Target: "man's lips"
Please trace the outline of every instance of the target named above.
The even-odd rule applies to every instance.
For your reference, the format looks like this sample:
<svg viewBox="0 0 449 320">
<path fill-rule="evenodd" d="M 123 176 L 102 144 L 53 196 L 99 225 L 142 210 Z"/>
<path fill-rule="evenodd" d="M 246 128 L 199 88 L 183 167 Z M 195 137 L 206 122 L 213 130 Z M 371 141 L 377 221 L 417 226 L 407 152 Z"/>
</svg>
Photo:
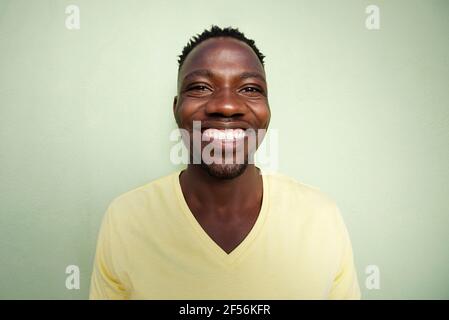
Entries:
<svg viewBox="0 0 449 320">
<path fill-rule="evenodd" d="M 216 129 L 220 130 L 233 129 L 241 129 L 245 130 L 251 128 L 251 126 L 245 121 L 219 121 L 209 120 L 205 120 L 203 121 L 197 121 L 199 122 L 201 127 L 201 131 L 205 131 L 207 129 Z"/>
</svg>

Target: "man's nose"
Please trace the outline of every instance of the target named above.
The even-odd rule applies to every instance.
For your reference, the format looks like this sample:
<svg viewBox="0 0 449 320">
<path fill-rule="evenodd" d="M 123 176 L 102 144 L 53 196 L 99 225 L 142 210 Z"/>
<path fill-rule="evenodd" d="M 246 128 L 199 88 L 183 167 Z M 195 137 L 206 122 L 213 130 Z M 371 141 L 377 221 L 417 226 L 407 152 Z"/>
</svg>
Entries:
<svg viewBox="0 0 449 320">
<path fill-rule="evenodd" d="M 245 111 L 245 107 L 244 102 L 239 99 L 238 95 L 230 90 L 224 89 L 219 92 L 215 93 L 208 102 L 206 106 L 206 110 L 207 115 L 211 116 L 228 117 L 236 117 L 244 115 Z"/>
</svg>

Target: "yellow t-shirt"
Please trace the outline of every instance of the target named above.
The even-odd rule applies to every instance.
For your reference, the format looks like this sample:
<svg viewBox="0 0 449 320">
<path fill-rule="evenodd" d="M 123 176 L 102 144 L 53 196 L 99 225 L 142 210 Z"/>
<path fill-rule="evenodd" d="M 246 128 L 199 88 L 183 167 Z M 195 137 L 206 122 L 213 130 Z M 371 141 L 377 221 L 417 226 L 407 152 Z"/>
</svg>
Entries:
<svg viewBox="0 0 449 320">
<path fill-rule="evenodd" d="M 281 174 L 263 174 L 263 197 L 261 209 L 256 222 L 247 237 L 229 254 L 222 250 L 202 228 L 191 212 L 183 196 L 178 171 L 126 193 L 113 200 L 105 214 L 99 234 L 90 290 L 90 299 L 304 299 L 360 299 L 360 294 L 350 240 L 338 208 L 333 201 L 317 189 L 298 182 Z"/>
</svg>

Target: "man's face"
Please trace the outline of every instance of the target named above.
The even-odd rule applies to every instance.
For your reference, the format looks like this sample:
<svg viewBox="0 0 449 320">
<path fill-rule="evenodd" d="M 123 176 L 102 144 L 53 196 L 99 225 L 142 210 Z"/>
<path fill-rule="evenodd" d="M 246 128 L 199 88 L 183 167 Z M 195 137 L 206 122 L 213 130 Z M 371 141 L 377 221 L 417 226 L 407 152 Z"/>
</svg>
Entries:
<svg viewBox="0 0 449 320">
<path fill-rule="evenodd" d="M 183 64 L 178 75 L 178 92 L 173 105 L 174 115 L 179 128 L 187 130 L 190 135 L 191 157 L 196 153 L 201 161 L 201 167 L 214 177 L 229 179 L 236 177 L 243 173 L 248 165 L 248 161 L 263 138 L 263 133 L 256 142 L 256 146 L 252 148 L 248 136 L 242 136 L 243 131 L 254 130 L 257 135 L 259 129 L 267 130 L 270 119 L 270 111 L 267 96 L 267 86 L 264 69 L 256 54 L 248 45 L 241 41 L 227 37 L 209 39 L 201 43 L 190 52 Z M 221 162 L 208 164 L 204 162 L 204 149 L 211 143 L 222 147 Z M 201 133 L 193 134 L 196 129 L 193 121 L 201 121 Z M 233 154 L 234 160 L 231 164 L 224 158 L 228 154 Z M 204 138 L 199 144 L 193 143 L 193 136 Z M 243 158 L 245 161 L 236 161 Z M 214 155 L 214 149 L 211 154 Z"/>
</svg>

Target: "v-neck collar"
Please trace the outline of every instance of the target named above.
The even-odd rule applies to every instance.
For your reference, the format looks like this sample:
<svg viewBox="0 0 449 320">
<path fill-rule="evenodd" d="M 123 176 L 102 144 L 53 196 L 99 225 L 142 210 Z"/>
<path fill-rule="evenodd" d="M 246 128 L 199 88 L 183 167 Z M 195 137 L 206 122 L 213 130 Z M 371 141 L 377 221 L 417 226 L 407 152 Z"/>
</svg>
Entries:
<svg viewBox="0 0 449 320">
<path fill-rule="evenodd" d="M 240 244 L 229 253 L 229 254 L 220 247 L 208 234 L 202 227 L 191 211 L 184 197 L 179 179 L 180 174 L 183 170 L 179 170 L 172 175 L 172 184 L 181 210 L 183 214 L 187 219 L 200 240 L 204 245 L 209 253 L 215 256 L 219 261 L 227 266 L 233 265 L 249 250 L 247 250 L 255 240 L 260 233 L 267 218 L 269 202 L 269 181 L 267 177 L 260 168 L 263 182 L 263 194 L 261 207 L 257 219 L 252 228 Z"/>
</svg>

